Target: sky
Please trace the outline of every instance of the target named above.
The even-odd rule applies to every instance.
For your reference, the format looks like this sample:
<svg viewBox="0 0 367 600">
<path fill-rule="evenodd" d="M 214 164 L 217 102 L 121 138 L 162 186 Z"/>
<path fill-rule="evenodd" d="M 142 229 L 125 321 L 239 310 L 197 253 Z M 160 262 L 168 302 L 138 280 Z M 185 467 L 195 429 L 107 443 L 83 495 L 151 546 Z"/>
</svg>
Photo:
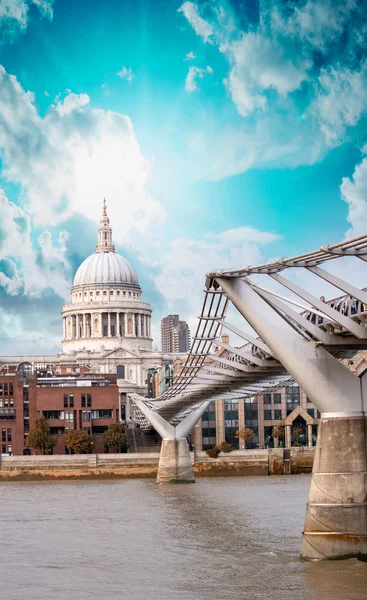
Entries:
<svg viewBox="0 0 367 600">
<path fill-rule="evenodd" d="M 152 305 L 154 343 L 159 346 L 159 326 L 162 316 L 176 312 L 194 328 L 207 270 L 245 266 L 309 251 L 367 231 L 367 0 L 335 0 L 207 0 L 201 3 L 166 0 L 0 0 L 0 355 L 57 352 L 61 350 L 61 310 L 69 295 L 76 268 L 95 248 L 102 201 L 106 198 L 117 251 L 127 258 L 138 274 L 144 300 Z"/>
</svg>

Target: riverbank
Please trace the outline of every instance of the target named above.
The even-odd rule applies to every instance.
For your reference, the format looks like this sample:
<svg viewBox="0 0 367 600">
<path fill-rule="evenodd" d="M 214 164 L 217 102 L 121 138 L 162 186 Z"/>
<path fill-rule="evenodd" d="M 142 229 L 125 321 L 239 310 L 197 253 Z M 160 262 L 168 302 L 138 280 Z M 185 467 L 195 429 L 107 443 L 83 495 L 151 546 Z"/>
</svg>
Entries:
<svg viewBox="0 0 367 600">
<path fill-rule="evenodd" d="M 159 453 L 130 453 L 128 454 L 58 455 L 50 456 L 22 456 L 0 457 L 0 481 L 47 480 L 113 478 L 156 478 L 159 458 Z M 205 452 L 190 453 L 196 477 L 227 476 L 238 476 L 295 474 L 312 471 L 315 448 L 302 447 L 287 449 L 245 450 L 236 450 L 226 454 L 222 453 L 215 459 L 209 458 Z"/>
</svg>

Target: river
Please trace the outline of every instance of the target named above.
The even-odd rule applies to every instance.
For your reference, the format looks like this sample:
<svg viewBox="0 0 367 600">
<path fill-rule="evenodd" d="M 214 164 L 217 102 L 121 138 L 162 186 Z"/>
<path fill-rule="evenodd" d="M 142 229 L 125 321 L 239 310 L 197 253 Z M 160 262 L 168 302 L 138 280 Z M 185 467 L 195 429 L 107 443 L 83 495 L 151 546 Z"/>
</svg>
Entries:
<svg viewBox="0 0 367 600">
<path fill-rule="evenodd" d="M 158 486 L 151 480 L 12 482 L 0 484 L 0 580 L 1 600 L 104 600 L 108 599 L 151 600 L 227 600 L 239 599 L 304 600 L 360 600 L 367 596 L 367 564 L 354 560 L 338 562 L 309 563 L 299 560 L 301 535 L 310 480 L 308 475 L 295 476 L 218 478 L 199 479 L 195 485 Z"/>
</svg>

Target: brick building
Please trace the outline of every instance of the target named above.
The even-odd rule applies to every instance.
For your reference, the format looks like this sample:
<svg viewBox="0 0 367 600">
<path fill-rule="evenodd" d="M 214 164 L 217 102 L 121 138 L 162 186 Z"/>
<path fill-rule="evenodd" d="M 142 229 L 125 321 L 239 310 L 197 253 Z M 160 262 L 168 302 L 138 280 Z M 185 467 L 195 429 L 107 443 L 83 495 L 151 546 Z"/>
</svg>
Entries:
<svg viewBox="0 0 367 600">
<path fill-rule="evenodd" d="M 110 424 L 121 421 L 119 393 L 115 375 L 95 375 L 87 373 L 68 375 L 55 375 L 52 370 L 42 373 L 32 373 L 31 369 L 26 370 L 22 367 L 13 372 L 0 374 L 0 407 L 1 453 L 19 455 L 31 453 L 25 444 L 25 439 L 36 418 L 44 417 L 49 424 L 51 433 L 57 442 L 53 450 L 53 454 L 63 454 L 67 451 L 64 441 L 65 435 L 69 429 L 81 429 L 87 431 L 91 436 L 94 444 L 93 448 L 96 453 L 104 452 L 103 434 Z"/>
</svg>

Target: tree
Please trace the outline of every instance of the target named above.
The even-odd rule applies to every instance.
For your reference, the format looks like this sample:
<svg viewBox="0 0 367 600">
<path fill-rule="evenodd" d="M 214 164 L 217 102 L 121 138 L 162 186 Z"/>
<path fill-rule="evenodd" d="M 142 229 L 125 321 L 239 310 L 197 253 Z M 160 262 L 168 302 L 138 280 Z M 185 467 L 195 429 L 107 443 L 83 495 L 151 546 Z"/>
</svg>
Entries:
<svg viewBox="0 0 367 600">
<path fill-rule="evenodd" d="M 70 429 L 65 436 L 65 447 L 69 450 L 73 450 L 77 454 L 89 453 L 92 452 L 93 443 L 91 438 L 86 431 L 80 430 L 74 430 Z"/>
<path fill-rule="evenodd" d="M 255 437 L 255 433 L 251 428 L 245 427 L 240 429 L 235 432 L 235 436 L 236 438 L 244 440 L 245 444 L 245 449 L 246 447 L 246 441 L 251 440 Z"/>
<path fill-rule="evenodd" d="M 226 441 L 222 441 L 219 446 L 220 451 L 226 453 L 228 453 L 232 451 L 232 446 Z"/>
<path fill-rule="evenodd" d="M 56 440 L 51 436 L 50 432 L 50 428 L 46 420 L 42 417 L 35 420 L 34 424 L 28 435 L 25 440 L 26 446 L 35 450 L 40 450 L 42 454 L 47 454 L 56 444 Z"/>
<path fill-rule="evenodd" d="M 293 445 L 297 447 L 297 446 L 301 446 L 302 430 L 303 429 L 299 426 L 296 426 L 292 428 L 292 433 Z"/>
<path fill-rule="evenodd" d="M 110 425 L 103 435 L 104 444 L 109 448 L 113 448 L 119 452 L 125 451 L 128 446 L 128 439 L 123 425 L 119 423 L 115 423 Z"/>
<path fill-rule="evenodd" d="M 274 426 L 272 430 L 272 437 L 276 439 L 278 439 L 278 441 L 283 440 L 284 442 L 285 436 L 285 428 L 284 426 L 279 424 L 279 425 Z"/>
<path fill-rule="evenodd" d="M 216 445 L 216 446 L 205 451 L 210 458 L 214 458 L 214 459 L 218 458 L 218 456 L 220 452 L 221 451 L 219 446 Z"/>
</svg>

